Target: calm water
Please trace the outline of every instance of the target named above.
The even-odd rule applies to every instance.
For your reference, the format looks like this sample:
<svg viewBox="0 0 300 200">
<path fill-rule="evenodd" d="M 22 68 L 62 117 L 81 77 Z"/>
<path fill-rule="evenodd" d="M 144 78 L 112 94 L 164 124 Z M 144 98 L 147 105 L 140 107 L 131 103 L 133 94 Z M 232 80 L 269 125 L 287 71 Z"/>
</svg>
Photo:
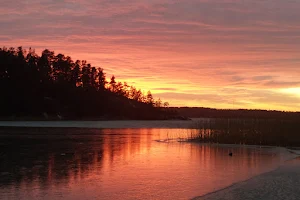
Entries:
<svg viewBox="0 0 300 200">
<path fill-rule="evenodd" d="M 71 128 L 34 128 L 0 129 L 0 199 L 188 199 L 214 191 L 269 170 L 277 166 L 290 155 L 283 149 L 277 148 L 264 148 L 229 146 L 215 146 L 181 142 L 177 142 L 176 138 L 189 136 L 191 130 L 181 128 L 177 123 L 166 125 L 170 128 L 150 128 L 152 122 L 144 122 L 147 128 L 117 128 L 111 129 Z M 233 152 L 233 157 L 228 156 L 229 151 Z M 117 124 L 125 122 L 113 122 Z M 164 123 L 174 123 L 172 122 L 160 122 Z"/>
</svg>

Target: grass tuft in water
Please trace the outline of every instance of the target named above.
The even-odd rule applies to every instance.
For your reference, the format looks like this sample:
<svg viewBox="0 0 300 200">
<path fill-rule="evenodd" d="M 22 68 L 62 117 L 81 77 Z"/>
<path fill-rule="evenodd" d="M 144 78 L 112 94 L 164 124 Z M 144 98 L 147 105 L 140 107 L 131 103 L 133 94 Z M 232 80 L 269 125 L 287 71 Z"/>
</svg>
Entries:
<svg viewBox="0 0 300 200">
<path fill-rule="evenodd" d="M 284 146 L 300 146 L 300 120 L 272 119 L 209 119 L 204 119 L 197 122 L 196 126 L 197 126 L 198 131 L 191 134 L 190 140 L 208 143 L 215 143 L 238 144 L 261 145 Z"/>
</svg>

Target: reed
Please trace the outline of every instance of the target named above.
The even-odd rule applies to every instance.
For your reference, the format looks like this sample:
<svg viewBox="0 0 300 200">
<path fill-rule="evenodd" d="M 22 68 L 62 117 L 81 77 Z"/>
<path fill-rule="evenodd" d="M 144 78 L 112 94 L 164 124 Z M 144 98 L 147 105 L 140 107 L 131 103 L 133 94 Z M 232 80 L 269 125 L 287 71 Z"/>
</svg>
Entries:
<svg viewBox="0 0 300 200">
<path fill-rule="evenodd" d="M 196 125 L 198 130 L 196 133 L 191 134 L 190 140 L 195 141 L 211 143 L 243 144 L 260 145 L 285 146 L 300 146 L 300 120 L 282 119 L 229 119 L 219 118 L 217 119 L 209 119 L 199 120 Z"/>
</svg>

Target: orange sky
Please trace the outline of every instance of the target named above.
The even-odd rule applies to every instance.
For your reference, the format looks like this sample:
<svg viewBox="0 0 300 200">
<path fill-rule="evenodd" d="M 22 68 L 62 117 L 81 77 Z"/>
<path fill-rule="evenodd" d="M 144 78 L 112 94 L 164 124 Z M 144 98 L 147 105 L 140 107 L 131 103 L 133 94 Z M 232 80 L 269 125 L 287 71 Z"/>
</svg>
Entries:
<svg viewBox="0 0 300 200">
<path fill-rule="evenodd" d="M 103 67 L 108 76 L 115 75 L 119 81 L 125 81 L 145 91 L 151 90 L 155 97 L 169 102 L 171 106 L 196 106 L 226 108 L 250 108 L 300 111 L 300 2 L 276 0 L 269 1 L 253 0 L 140 0 L 41 0 L 13 1 L 4 0 L 0 8 L 0 45 L 9 47 L 13 46 L 34 47 L 38 53 L 45 48 L 71 56 L 74 60 L 79 59 L 84 59 L 96 66 Z"/>
</svg>

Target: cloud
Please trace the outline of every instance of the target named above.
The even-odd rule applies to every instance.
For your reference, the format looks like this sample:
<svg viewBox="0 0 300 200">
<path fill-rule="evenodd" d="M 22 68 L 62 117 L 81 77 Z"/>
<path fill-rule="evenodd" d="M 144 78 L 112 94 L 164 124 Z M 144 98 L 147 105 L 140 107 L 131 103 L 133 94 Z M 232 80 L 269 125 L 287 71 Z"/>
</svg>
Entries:
<svg viewBox="0 0 300 200">
<path fill-rule="evenodd" d="M 213 102 L 219 106 L 227 107 L 233 104 L 225 100 L 234 97 L 240 101 L 239 106 L 268 106 L 280 108 L 276 103 L 276 99 L 281 105 L 282 97 L 264 92 L 268 103 L 261 104 L 258 100 L 259 90 L 275 91 L 277 89 L 299 87 L 300 45 L 300 2 L 276 0 L 271 1 L 247 0 L 240 1 L 226 0 L 192 0 L 188 1 L 180 0 L 75 0 L 18 0 L 14 1 L 2 0 L 0 10 L 0 43 L 4 46 L 16 46 L 33 47 L 39 52 L 46 48 L 69 55 L 74 59 L 86 59 L 95 66 L 103 67 L 109 78 L 113 73 L 118 80 L 136 84 L 138 88 L 145 90 L 153 90 L 154 95 L 161 95 L 162 91 L 176 91 L 176 95 L 165 93 L 164 98 L 171 98 L 178 106 L 188 101 L 190 105 L 209 105 Z M 286 108 L 300 110 L 300 106 L 290 98 L 284 98 Z"/>
<path fill-rule="evenodd" d="M 175 91 L 178 89 L 174 88 L 153 88 L 154 91 L 158 90 L 159 91 Z"/>
<path fill-rule="evenodd" d="M 291 88 L 300 87 L 300 81 L 295 81 L 291 82 L 291 81 L 284 82 L 274 81 L 269 81 L 264 83 L 265 86 L 275 88 L 273 87 L 278 88 Z"/>
<path fill-rule="evenodd" d="M 275 77 L 271 76 L 265 75 L 263 76 L 256 76 L 252 77 L 252 80 L 256 81 L 260 81 L 271 80 Z"/>
</svg>

